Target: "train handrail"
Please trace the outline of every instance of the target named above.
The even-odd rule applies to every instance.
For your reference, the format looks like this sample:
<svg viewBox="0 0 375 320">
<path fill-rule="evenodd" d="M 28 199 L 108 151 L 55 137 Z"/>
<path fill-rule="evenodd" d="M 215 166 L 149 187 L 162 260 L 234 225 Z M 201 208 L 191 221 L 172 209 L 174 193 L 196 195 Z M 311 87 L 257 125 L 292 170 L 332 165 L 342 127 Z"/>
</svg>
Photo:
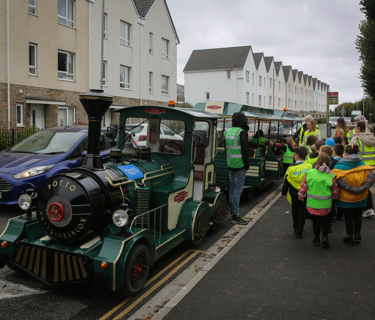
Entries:
<svg viewBox="0 0 375 320">
<path fill-rule="evenodd" d="M 153 231 L 154 229 L 153 235 L 154 241 L 156 237 L 156 211 L 159 210 L 160 210 L 159 224 L 159 239 L 161 236 L 162 214 L 162 208 L 167 206 L 166 205 L 165 203 L 164 205 L 154 208 L 141 214 L 135 216 L 129 228 L 129 230 L 132 234 L 133 233 L 132 229 L 135 222 L 141 217 L 141 225 L 143 225 L 143 216 L 148 215 L 147 220 L 147 228 L 145 228 L 149 231 L 150 228 L 149 223 L 150 222 L 149 215 L 152 211 L 154 214 L 154 219 Z"/>
<path fill-rule="evenodd" d="M 128 178 L 124 177 L 117 179 L 112 180 L 107 177 L 106 178 L 111 186 L 114 187 L 119 187 L 126 184 L 133 183 L 134 183 L 135 188 L 137 188 L 138 187 L 136 182 L 134 181 L 136 180 L 129 180 L 118 183 L 112 183 L 115 182 L 126 179 Z"/>
</svg>

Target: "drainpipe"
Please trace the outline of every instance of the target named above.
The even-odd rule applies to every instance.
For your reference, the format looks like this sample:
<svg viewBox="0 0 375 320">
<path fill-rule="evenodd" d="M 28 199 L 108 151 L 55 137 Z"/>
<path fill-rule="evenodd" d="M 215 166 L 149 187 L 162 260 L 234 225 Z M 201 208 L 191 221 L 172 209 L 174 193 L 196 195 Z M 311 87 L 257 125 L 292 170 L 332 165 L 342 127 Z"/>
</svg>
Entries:
<svg viewBox="0 0 375 320">
<path fill-rule="evenodd" d="M 142 96 L 142 59 L 142 40 L 143 42 L 142 35 L 142 30 L 144 25 L 144 21 L 143 17 L 139 16 L 138 19 L 138 23 L 140 26 L 140 75 L 139 73 L 140 79 L 139 83 L 140 97 L 140 105 L 144 104 L 143 103 Z"/>
<path fill-rule="evenodd" d="M 8 129 L 10 129 L 10 36 L 9 32 L 10 34 L 9 28 L 10 30 L 9 22 L 10 24 L 9 13 L 10 9 L 9 8 L 9 0 L 7 0 L 7 92 L 8 90 L 7 94 L 8 114 Z"/>
<path fill-rule="evenodd" d="M 101 18 L 102 23 L 101 34 L 101 48 L 100 71 L 100 88 L 102 91 L 103 87 L 103 75 L 104 77 L 103 70 L 103 63 L 104 41 L 104 8 L 105 0 L 102 0 L 102 10 L 101 15 L 102 13 L 102 20 Z"/>
</svg>

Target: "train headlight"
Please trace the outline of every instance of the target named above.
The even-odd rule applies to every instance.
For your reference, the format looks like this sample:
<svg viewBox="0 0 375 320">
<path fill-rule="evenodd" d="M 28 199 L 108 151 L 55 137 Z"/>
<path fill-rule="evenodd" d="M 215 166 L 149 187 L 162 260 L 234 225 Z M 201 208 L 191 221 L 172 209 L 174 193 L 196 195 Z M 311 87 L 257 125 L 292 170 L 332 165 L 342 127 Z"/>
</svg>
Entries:
<svg viewBox="0 0 375 320">
<path fill-rule="evenodd" d="M 31 201 L 32 203 L 31 197 L 26 194 L 22 194 L 18 199 L 18 204 L 21 209 L 25 211 L 27 211 L 31 206 Z"/>
<path fill-rule="evenodd" d="M 124 227 L 127 223 L 129 219 L 128 214 L 123 210 L 117 210 L 113 213 L 112 217 L 113 223 L 118 227 Z"/>
</svg>

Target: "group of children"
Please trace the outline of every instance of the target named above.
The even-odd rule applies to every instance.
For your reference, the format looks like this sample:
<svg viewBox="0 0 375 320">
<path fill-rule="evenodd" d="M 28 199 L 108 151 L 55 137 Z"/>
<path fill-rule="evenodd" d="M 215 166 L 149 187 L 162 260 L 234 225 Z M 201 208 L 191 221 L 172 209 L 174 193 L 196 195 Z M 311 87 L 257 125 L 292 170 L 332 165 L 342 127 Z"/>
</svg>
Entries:
<svg viewBox="0 0 375 320">
<path fill-rule="evenodd" d="M 281 193 L 291 201 L 294 233 L 297 239 L 301 239 L 303 232 L 306 218 L 312 219 L 314 236 L 313 244 L 325 248 L 330 248 L 328 237 L 332 220 L 336 215 L 338 219 L 345 218 L 346 236 L 342 241 L 350 246 L 361 241 L 362 211 L 372 205 L 370 187 L 375 181 L 375 172 L 373 167 L 368 165 L 363 162 L 357 145 L 345 145 L 346 141 L 340 137 L 319 140 L 314 136 L 309 136 L 306 142 L 306 146 L 295 146 L 292 137 L 281 141 L 287 151 L 293 151 L 293 162 L 284 164 L 284 185 Z M 371 198 L 368 204 L 367 198 Z M 322 238 L 319 237 L 322 232 Z"/>
</svg>

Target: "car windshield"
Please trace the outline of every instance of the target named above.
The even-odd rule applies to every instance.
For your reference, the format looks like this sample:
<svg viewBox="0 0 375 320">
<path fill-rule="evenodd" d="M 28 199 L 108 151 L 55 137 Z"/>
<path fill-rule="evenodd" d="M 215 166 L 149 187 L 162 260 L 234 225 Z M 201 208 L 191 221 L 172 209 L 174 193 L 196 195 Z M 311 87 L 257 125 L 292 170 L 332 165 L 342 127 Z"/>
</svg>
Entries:
<svg viewBox="0 0 375 320">
<path fill-rule="evenodd" d="M 45 130 L 37 133 L 29 137 L 17 144 L 10 148 L 8 151 L 15 152 L 38 153 L 48 154 L 55 153 L 64 153 L 71 149 L 86 133 L 82 132 L 54 131 Z"/>
</svg>

